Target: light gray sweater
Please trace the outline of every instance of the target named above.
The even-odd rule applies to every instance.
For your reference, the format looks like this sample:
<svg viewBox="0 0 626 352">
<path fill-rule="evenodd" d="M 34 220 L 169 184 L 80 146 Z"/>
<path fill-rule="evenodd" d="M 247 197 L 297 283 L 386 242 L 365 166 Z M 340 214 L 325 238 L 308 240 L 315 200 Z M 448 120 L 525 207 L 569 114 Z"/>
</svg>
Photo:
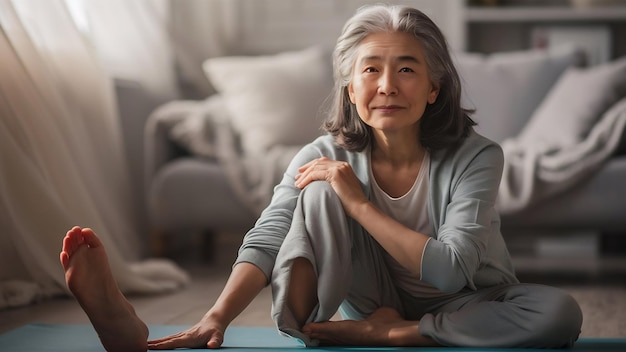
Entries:
<svg viewBox="0 0 626 352">
<path fill-rule="evenodd" d="M 422 263 L 422 279 L 444 292 L 457 292 L 465 287 L 473 289 L 507 283 L 518 283 L 509 254 L 500 231 L 500 216 L 494 208 L 503 167 L 503 156 L 501 146 L 473 132 L 456 148 L 431 152 L 430 162 L 428 212 L 435 234 L 426 247 Z M 257 266 L 266 274 L 269 282 L 277 253 L 290 227 L 293 214 L 300 191 L 294 184 L 298 168 L 311 160 L 324 156 L 350 163 L 368 199 L 370 194 L 369 159 L 366 152 L 349 152 L 336 145 L 329 135 L 320 137 L 300 150 L 290 163 L 281 181 L 275 188 L 271 203 L 263 212 L 253 228 L 246 234 L 235 264 L 246 261 Z"/>
</svg>

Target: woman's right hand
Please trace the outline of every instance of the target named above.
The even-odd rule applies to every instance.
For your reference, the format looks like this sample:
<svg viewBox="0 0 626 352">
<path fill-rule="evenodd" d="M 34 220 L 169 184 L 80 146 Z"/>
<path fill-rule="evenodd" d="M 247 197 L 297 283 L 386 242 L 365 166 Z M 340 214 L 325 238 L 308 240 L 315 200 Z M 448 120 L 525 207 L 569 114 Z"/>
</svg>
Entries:
<svg viewBox="0 0 626 352">
<path fill-rule="evenodd" d="M 154 340 L 148 341 L 148 348 L 157 350 L 181 348 L 206 348 L 213 349 L 220 348 L 224 340 L 225 331 L 231 321 L 241 313 L 267 284 L 267 279 L 264 273 L 252 263 L 243 262 L 235 265 L 222 292 L 213 306 L 204 316 L 201 320 L 189 329 L 173 335 Z"/>
<path fill-rule="evenodd" d="M 167 350 L 179 348 L 204 348 L 215 349 L 220 348 L 224 340 L 224 336 L 227 326 L 219 322 L 219 319 L 211 318 L 210 310 L 202 319 L 202 320 L 187 330 L 168 336 L 154 340 L 148 341 L 148 348 L 156 350 Z"/>
</svg>

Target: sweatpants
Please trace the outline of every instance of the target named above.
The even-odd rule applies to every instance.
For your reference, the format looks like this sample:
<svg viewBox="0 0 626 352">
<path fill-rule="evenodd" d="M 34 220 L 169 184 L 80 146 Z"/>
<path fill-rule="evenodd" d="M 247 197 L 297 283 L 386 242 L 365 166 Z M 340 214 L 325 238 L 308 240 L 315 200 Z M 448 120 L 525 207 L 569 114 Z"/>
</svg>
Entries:
<svg viewBox="0 0 626 352">
<path fill-rule="evenodd" d="M 572 346 L 578 337 L 582 323 L 582 313 L 576 301 L 568 293 L 553 287 L 534 284 L 506 284 L 475 290 L 465 289 L 458 292 L 429 298 L 415 297 L 396 287 L 386 267 L 382 248 L 358 223 L 346 216 L 338 196 L 327 182 L 319 181 L 310 184 L 301 192 L 293 217 L 292 225 L 279 251 L 271 279 L 273 297 L 272 316 L 280 333 L 299 339 L 307 346 L 316 346 L 319 342 L 302 334 L 286 300 L 291 277 L 291 267 L 295 258 L 304 258 L 311 262 L 318 279 L 317 293 L 318 303 L 309 316 L 307 323 L 327 321 L 339 310 L 343 319 L 360 320 L 365 319 L 381 306 L 395 308 L 404 319 L 419 323 L 419 332 L 444 346 L 478 347 L 563 348 Z"/>
</svg>

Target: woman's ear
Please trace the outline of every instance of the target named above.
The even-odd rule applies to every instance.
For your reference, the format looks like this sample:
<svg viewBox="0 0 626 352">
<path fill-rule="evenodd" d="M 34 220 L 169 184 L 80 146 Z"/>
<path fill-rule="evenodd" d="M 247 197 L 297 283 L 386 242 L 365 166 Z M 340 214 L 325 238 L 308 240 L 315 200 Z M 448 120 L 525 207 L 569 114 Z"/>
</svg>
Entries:
<svg viewBox="0 0 626 352">
<path fill-rule="evenodd" d="M 436 102 L 440 89 L 438 85 L 432 84 L 431 92 L 429 93 L 428 98 L 428 102 L 429 104 L 433 104 Z"/>
<path fill-rule="evenodd" d="M 354 91 L 353 87 L 352 82 L 349 82 L 347 88 L 350 100 L 353 103 L 351 104 L 356 104 L 355 99 Z"/>
</svg>

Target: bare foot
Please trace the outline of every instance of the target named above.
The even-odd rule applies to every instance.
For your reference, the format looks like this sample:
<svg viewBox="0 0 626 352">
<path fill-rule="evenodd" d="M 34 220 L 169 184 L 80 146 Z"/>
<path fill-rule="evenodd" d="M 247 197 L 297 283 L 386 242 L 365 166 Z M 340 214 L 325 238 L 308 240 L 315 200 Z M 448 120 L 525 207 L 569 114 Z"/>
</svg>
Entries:
<svg viewBox="0 0 626 352">
<path fill-rule="evenodd" d="M 419 330 L 418 322 L 405 320 L 401 317 L 397 311 L 391 308 L 384 307 L 378 309 L 369 317 L 365 320 L 360 321 L 348 320 L 306 324 L 302 331 L 312 339 L 318 339 L 323 345 L 377 346 L 438 346 L 431 338 L 420 335 Z"/>
<path fill-rule="evenodd" d="M 74 295 L 87 315 L 98 334 L 103 345 L 107 351 L 147 351 L 148 327 L 138 318 L 133 308 L 120 291 L 111 272 L 104 247 L 99 239 L 91 229 L 83 229 L 74 226 L 66 235 L 63 241 L 63 248 L 60 254 L 60 260 L 65 272 L 67 286 Z"/>
</svg>

